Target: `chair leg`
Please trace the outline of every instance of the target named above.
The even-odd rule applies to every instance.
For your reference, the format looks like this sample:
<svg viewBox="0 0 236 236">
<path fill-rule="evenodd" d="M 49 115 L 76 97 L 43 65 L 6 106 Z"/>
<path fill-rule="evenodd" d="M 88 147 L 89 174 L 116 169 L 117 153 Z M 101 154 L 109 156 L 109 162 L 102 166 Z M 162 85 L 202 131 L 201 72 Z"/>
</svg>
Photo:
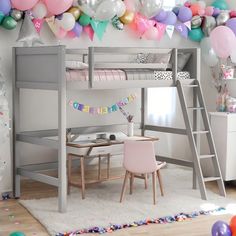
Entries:
<svg viewBox="0 0 236 236">
<path fill-rule="evenodd" d="M 99 161 L 98 166 L 98 181 L 102 180 L 101 179 L 101 157 L 99 154 L 98 159 L 98 163 Z"/>
<path fill-rule="evenodd" d="M 156 175 L 157 175 L 155 170 L 152 174 L 152 178 L 153 190 L 153 202 L 155 206 L 156 203 Z"/>
<path fill-rule="evenodd" d="M 148 181 L 147 183 L 148 175 L 146 174 L 144 174 L 145 185 L 145 189 L 149 188 L 148 187 Z"/>
<path fill-rule="evenodd" d="M 134 193 L 133 192 L 133 187 L 134 179 L 134 175 L 135 174 L 131 173 L 130 178 L 130 194 Z"/>
<path fill-rule="evenodd" d="M 124 180 L 123 184 L 122 189 L 120 200 L 121 203 L 123 200 L 126 188 L 126 184 L 129 176 L 129 172 L 127 171 L 126 171 Z"/>
<path fill-rule="evenodd" d="M 80 157 L 81 172 L 81 183 L 82 195 L 82 199 L 85 199 L 85 175 L 84 171 L 85 173 L 84 168 L 84 157 Z"/>
<path fill-rule="evenodd" d="M 107 154 L 107 179 L 111 178 L 110 177 L 110 154 Z"/>
<path fill-rule="evenodd" d="M 160 187 L 161 192 L 161 196 L 164 196 L 164 194 L 162 182 L 160 171 L 161 170 L 157 170 L 157 175 Z"/>
<path fill-rule="evenodd" d="M 67 191 L 69 195 L 70 193 L 70 188 L 71 178 L 72 172 L 71 174 L 72 170 L 72 157 L 69 153 L 67 156 L 67 176 L 68 180 L 67 185 Z"/>
</svg>

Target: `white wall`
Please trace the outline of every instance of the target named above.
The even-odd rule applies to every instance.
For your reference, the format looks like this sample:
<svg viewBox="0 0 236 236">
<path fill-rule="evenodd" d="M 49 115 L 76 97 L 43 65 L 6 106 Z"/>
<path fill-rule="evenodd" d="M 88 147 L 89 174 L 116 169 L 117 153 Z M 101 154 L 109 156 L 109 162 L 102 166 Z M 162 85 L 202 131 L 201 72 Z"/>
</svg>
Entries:
<svg viewBox="0 0 236 236">
<path fill-rule="evenodd" d="M 45 24 L 42 30 L 41 37 L 45 44 L 65 44 L 70 48 L 94 46 L 114 46 L 147 47 L 183 47 L 199 46 L 199 44 L 192 42 L 181 37 L 175 33 L 174 37 L 170 40 L 166 35 L 161 42 L 148 41 L 137 38 L 131 30 L 127 28 L 122 32 L 114 29 L 110 24 L 101 43 L 96 37 L 92 43 L 85 34 L 81 38 L 72 40 L 65 40 L 58 42 Z M 56 94 L 53 92 L 46 92 L 25 90 L 21 95 L 22 104 L 21 111 L 21 130 L 30 130 L 50 128 L 56 128 L 57 120 L 57 113 L 53 110 L 56 106 Z M 2 57 L 3 68 L 3 72 L 8 82 L 8 86 L 9 102 L 11 95 L 12 61 L 11 53 L 12 47 L 18 45 L 15 41 L 18 35 L 19 27 L 15 30 L 9 31 L 0 28 L 0 57 Z M 111 104 L 121 98 L 125 97 L 131 91 L 123 91 L 119 90 L 118 92 L 109 91 L 103 92 L 72 92 L 69 96 L 75 99 L 79 99 L 85 103 L 93 104 L 95 106 L 99 104 L 105 106 Z M 69 109 L 68 116 L 69 126 L 88 125 L 106 122 L 112 124 L 113 120 L 123 122 L 124 118 L 119 112 L 114 114 L 95 118 Z M 22 145 L 19 151 L 23 158 L 23 163 L 30 163 L 40 161 L 42 156 L 49 161 L 55 153 L 47 149 L 45 150 L 39 147 L 27 145 Z M 202 65 L 202 76 L 201 81 L 207 104 L 209 110 L 215 110 L 215 99 L 216 93 L 211 82 L 209 69 Z M 171 154 L 174 152 L 181 156 L 189 155 L 189 150 L 179 149 L 180 144 L 175 137 L 163 136 L 159 146 L 161 153 L 167 153 Z M 134 104 L 135 106 L 130 105 L 126 108 L 132 111 L 136 113 L 139 111 L 135 107 L 141 105 L 137 100 Z M 177 113 L 175 123 L 182 125 L 182 115 Z M 229 1 L 232 8 L 236 6 L 236 1 Z M 134 119 L 138 120 L 137 114 Z M 183 138 L 184 142 L 188 139 Z M 106 99 L 109 95 L 109 100 Z M 8 176 L 10 179 L 10 172 Z M 205 1 L 210 3 L 211 1 Z"/>
</svg>

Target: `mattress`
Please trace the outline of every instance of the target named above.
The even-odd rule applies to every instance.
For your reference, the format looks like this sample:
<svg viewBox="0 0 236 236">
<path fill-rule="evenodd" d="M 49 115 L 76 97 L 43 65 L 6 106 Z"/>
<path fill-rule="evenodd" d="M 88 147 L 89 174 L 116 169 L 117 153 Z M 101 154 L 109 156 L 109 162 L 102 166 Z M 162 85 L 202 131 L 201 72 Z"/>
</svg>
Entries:
<svg viewBox="0 0 236 236">
<path fill-rule="evenodd" d="M 113 69 L 105 70 L 95 70 L 94 73 L 94 81 L 104 81 L 125 80 L 172 80 L 173 75 L 172 71 L 159 71 L 144 69 L 130 69 L 122 70 L 118 69 L 112 70 Z M 66 77 L 67 81 L 88 81 L 89 79 L 89 75 L 88 70 L 67 70 L 66 73 Z M 190 73 L 185 71 L 183 72 L 178 72 L 177 77 L 177 79 L 190 79 Z"/>
</svg>

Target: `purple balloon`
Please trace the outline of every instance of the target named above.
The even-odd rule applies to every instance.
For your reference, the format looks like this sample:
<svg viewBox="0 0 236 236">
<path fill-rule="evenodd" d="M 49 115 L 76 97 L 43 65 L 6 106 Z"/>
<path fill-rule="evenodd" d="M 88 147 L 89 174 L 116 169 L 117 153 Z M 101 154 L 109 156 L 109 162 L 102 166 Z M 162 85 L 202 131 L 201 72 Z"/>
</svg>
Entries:
<svg viewBox="0 0 236 236">
<path fill-rule="evenodd" d="M 216 17 L 220 14 L 221 10 L 218 8 L 214 8 L 214 10 L 212 16 L 215 17 Z"/>
<path fill-rule="evenodd" d="M 155 20 L 159 22 L 164 21 L 167 17 L 167 12 L 165 10 L 161 9 L 159 13 L 154 17 L 154 21 Z"/>
<path fill-rule="evenodd" d="M 236 18 L 232 18 L 230 19 L 226 22 L 226 26 L 230 28 L 234 33 L 236 36 Z"/>
<path fill-rule="evenodd" d="M 180 22 L 176 24 L 175 27 L 176 31 L 180 33 L 182 37 L 187 38 L 188 38 L 188 29 L 186 25 Z"/>
<path fill-rule="evenodd" d="M 78 38 L 79 37 L 80 37 L 81 34 L 83 30 L 83 27 L 77 22 L 76 21 L 74 28 L 72 30 Z"/>
<path fill-rule="evenodd" d="M 192 10 L 191 12 L 190 8 L 183 6 L 181 7 L 180 7 L 178 15 L 178 19 L 182 22 L 186 22 L 191 20 L 192 18 Z"/>
<path fill-rule="evenodd" d="M 232 233 L 228 224 L 222 221 L 217 221 L 217 223 L 216 221 L 212 227 L 212 236 L 232 236 Z"/>
<path fill-rule="evenodd" d="M 177 17 L 176 16 L 172 11 L 167 11 L 167 18 L 164 20 L 160 22 L 167 25 L 175 25 L 177 21 Z"/>
<path fill-rule="evenodd" d="M 180 7 L 179 9 L 179 7 L 175 7 L 172 9 L 172 13 L 173 12 L 177 15 L 178 15 Z"/>
<path fill-rule="evenodd" d="M 11 9 L 11 5 L 10 0 L 0 0 L 0 10 L 4 15 L 8 15 Z"/>
</svg>

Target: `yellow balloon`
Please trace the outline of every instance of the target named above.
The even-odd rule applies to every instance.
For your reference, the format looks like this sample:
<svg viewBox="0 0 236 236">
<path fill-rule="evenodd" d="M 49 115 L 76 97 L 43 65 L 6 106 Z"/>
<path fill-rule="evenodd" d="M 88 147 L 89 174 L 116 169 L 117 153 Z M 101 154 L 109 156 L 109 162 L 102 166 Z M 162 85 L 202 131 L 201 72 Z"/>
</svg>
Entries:
<svg viewBox="0 0 236 236">
<path fill-rule="evenodd" d="M 128 11 L 126 11 L 124 15 L 119 18 L 120 20 L 123 24 L 129 24 L 134 20 L 134 16 L 135 16 L 134 12 Z"/>
<path fill-rule="evenodd" d="M 80 8 L 75 7 L 71 7 L 67 12 L 71 13 L 74 17 L 76 21 L 79 19 L 81 13 L 79 9 Z"/>
</svg>

